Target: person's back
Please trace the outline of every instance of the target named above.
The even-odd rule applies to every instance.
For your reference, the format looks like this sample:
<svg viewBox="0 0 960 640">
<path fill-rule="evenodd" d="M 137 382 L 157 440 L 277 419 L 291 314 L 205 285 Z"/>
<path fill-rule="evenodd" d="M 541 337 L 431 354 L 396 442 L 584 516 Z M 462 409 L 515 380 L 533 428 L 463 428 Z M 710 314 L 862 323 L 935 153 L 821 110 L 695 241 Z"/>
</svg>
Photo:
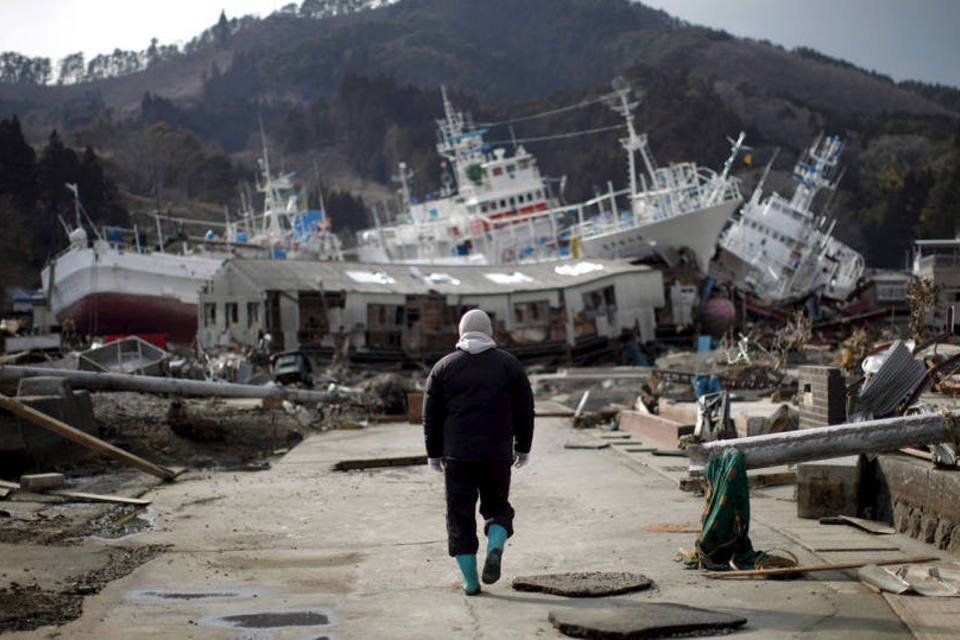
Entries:
<svg viewBox="0 0 960 640">
<path fill-rule="evenodd" d="M 425 409 L 436 414 L 425 417 L 429 424 L 442 425 L 440 434 L 427 433 L 427 450 L 447 459 L 476 460 L 513 460 L 515 449 L 513 439 L 517 439 L 516 451 L 528 451 L 533 432 L 528 427 L 532 417 L 532 398 L 523 368 L 515 357 L 497 348 L 492 348 L 479 353 L 473 354 L 460 350 L 453 352 L 437 363 L 432 372 Z M 441 443 L 432 442 L 431 435 L 442 437 Z"/>
<path fill-rule="evenodd" d="M 518 359 L 497 347 L 492 338 L 492 324 L 486 313 L 475 308 L 461 318 L 457 350 L 442 359 L 435 365 L 427 379 L 424 400 L 424 431 L 429 467 L 445 473 L 449 554 L 456 559 L 464 576 L 464 591 L 471 596 L 480 591 L 476 567 L 477 540 L 475 512 L 478 495 L 489 543 L 482 579 L 488 584 L 496 581 L 500 574 L 500 559 L 506 539 L 512 534 L 514 512 L 508 500 L 511 465 L 520 466 L 527 463 L 533 435 L 533 398 L 528 379 Z"/>
</svg>

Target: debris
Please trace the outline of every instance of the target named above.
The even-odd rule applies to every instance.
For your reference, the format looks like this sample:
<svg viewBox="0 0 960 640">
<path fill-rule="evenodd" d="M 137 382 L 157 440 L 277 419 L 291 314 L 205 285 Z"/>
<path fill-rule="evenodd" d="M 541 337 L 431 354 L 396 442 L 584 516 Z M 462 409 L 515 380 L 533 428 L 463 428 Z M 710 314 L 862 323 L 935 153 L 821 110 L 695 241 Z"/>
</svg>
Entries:
<svg viewBox="0 0 960 640">
<path fill-rule="evenodd" d="M 762 420 L 759 432 L 750 435 L 760 435 L 770 433 L 781 433 L 789 431 L 796 431 L 799 427 L 799 413 L 787 404 L 781 404 L 774 413 Z"/>
<path fill-rule="evenodd" d="M 858 422 L 891 415 L 905 398 L 924 380 L 927 370 L 922 361 L 913 357 L 910 351 L 901 341 L 897 339 L 886 352 L 878 356 L 879 364 L 875 374 L 865 381 L 855 399 L 854 408 L 850 413 L 849 421 Z M 865 372 L 870 365 L 869 357 L 864 363 Z"/>
<path fill-rule="evenodd" d="M 697 417 L 693 435 L 695 439 L 702 442 L 732 438 L 737 436 L 736 430 L 730 418 L 730 411 L 729 394 L 725 391 L 702 394 L 697 399 Z"/>
<path fill-rule="evenodd" d="M 643 530 L 651 532 L 668 533 L 699 533 L 700 529 L 699 524 L 691 522 L 685 523 L 661 523 L 646 525 L 642 527 Z"/>
<path fill-rule="evenodd" d="M 874 564 L 869 564 L 858 569 L 857 576 L 861 581 L 874 586 L 883 591 L 896 594 L 903 594 L 911 589 L 910 584 L 898 576 L 892 571 Z"/>
<path fill-rule="evenodd" d="M 58 489 L 64 487 L 65 483 L 65 478 L 63 474 L 59 473 L 46 473 L 42 474 L 33 474 L 20 476 L 20 486 L 22 490 L 36 492 L 41 492 L 53 489 Z"/>
<path fill-rule="evenodd" d="M 855 569 L 872 564 L 877 565 L 893 565 L 932 562 L 939 559 L 935 556 L 916 556 L 895 559 L 875 560 L 866 560 L 862 561 L 821 565 L 786 567 L 758 570 L 710 571 L 702 573 L 705 577 L 714 578 L 768 577 L 804 573 Z"/>
<path fill-rule="evenodd" d="M 409 395 L 418 391 L 415 383 L 407 376 L 394 373 L 383 373 L 363 381 L 357 387 L 370 408 L 379 413 L 388 414 L 402 414 L 407 415 L 409 411 L 408 402 Z"/>
<path fill-rule="evenodd" d="M 747 619 L 722 612 L 671 603 L 652 603 L 646 602 L 601 609 L 566 609 L 549 611 L 549 620 L 564 635 L 580 638 L 608 639 L 673 637 L 711 631 L 718 632 L 739 627 L 747 623 Z"/>
<path fill-rule="evenodd" d="M 608 448 L 611 444 L 608 442 L 569 442 L 564 444 L 564 449 L 591 450 L 596 450 Z"/>
<path fill-rule="evenodd" d="M 37 425 L 55 432 L 62 436 L 94 451 L 116 458 L 155 476 L 165 480 L 172 480 L 176 475 L 170 470 L 156 465 L 75 428 L 61 421 L 31 408 L 16 400 L 0 394 L 0 407 Z"/>
<path fill-rule="evenodd" d="M 873 521 L 845 515 L 841 515 L 833 518 L 821 518 L 820 524 L 842 524 L 849 525 L 875 535 L 886 535 L 896 533 L 896 529 L 883 523 Z"/>
<path fill-rule="evenodd" d="M 601 597 L 647 590 L 653 586 L 653 581 L 642 574 L 623 572 L 573 572 L 516 577 L 511 585 L 516 591 L 537 592 L 572 597 Z"/>
<path fill-rule="evenodd" d="M 426 465 L 427 459 L 425 455 L 369 459 L 360 459 L 339 461 L 332 468 L 337 471 L 344 471 L 364 469 L 391 467 Z"/>
<path fill-rule="evenodd" d="M 655 449 L 651 452 L 653 456 L 674 457 L 688 457 L 688 453 L 684 450 L 675 450 L 659 449 Z"/>
<path fill-rule="evenodd" d="M 190 396 L 236 398 L 277 398 L 300 402 L 322 402 L 328 399 L 327 393 L 322 392 L 283 387 L 248 385 L 112 373 L 101 373 L 40 367 L 2 366 L 0 370 L 0 382 L 20 379 L 25 377 L 48 376 L 64 377 L 71 381 L 73 388 L 80 389 L 111 391 L 137 391 L 141 392 Z"/>
<path fill-rule="evenodd" d="M 130 336 L 81 353 L 78 358 L 78 369 L 88 371 L 148 375 L 155 376 L 164 375 L 171 354 L 136 336 Z"/>
<path fill-rule="evenodd" d="M 140 506 L 147 506 L 151 504 L 151 500 L 130 497 L 100 494 L 62 490 L 47 491 L 47 493 L 68 498 L 72 500 L 87 502 L 101 502 Z"/>
</svg>

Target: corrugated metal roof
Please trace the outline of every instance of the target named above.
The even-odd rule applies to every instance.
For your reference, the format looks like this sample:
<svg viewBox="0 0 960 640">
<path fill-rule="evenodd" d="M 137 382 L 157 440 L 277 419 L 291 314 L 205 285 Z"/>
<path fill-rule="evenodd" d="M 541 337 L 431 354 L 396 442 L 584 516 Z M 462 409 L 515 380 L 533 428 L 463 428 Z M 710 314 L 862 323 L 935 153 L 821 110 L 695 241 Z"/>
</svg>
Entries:
<svg viewBox="0 0 960 640">
<path fill-rule="evenodd" d="M 590 282 L 617 274 L 631 273 L 655 275 L 656 271 L 645 265 L 632 265 L 625 261 L 605 260 L 574 260 L 526 265 L 470 266 L 373 264 L 342 262 L 235 258 L 227 262 L 220 270 L 234 269 L 243 275 L 245 279 L 262 290 L 346 290 L 360 292 L 423 294 L 431 291 L 443 294 L 490 294 L 563 288 Z"/>
</svg>

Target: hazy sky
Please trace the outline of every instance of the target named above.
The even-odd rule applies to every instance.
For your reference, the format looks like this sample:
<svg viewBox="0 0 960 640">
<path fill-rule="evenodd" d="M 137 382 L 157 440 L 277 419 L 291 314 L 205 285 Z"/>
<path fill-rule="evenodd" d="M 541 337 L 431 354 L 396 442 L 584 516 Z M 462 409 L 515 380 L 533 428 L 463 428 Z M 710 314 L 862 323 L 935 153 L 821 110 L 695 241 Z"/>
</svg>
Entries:
<svg viewBox="0 0 960 640">
<path fill-rule="evenodd" d="M 865 68 L 880 71 L 898 80 L 911 78 L 960 86 L 960 0 L 643 0 L 647 4 L 693 23 L 720 28 L 736 35 L 769 40 L 789 48 L 803 44 Z M 166 0 L 146 2 L 139 0 L 0 0 L 0 51 L 14 50 L 26 55 L 51 57 L 55 61 L 72 52 L 83 51 L 87 58 L 116 49 L 144 50 L 154 36 L 163 44 L 183 44 L 217 21 L 222 8 L 230 18 L 250 14 L 264 16 L 287 3 L 279 0 Z"/>
<path fill-rule="evenodd" d="M 789 48 L 804 45 L 863 67 L 892 76 L 895 80 L 914 79 L 960 86 L 960 0 L 643 0 L 644 4 L 661 9 L 689 22 L 723 29 L 735 35 L 767 40 Z"/>
</svg>

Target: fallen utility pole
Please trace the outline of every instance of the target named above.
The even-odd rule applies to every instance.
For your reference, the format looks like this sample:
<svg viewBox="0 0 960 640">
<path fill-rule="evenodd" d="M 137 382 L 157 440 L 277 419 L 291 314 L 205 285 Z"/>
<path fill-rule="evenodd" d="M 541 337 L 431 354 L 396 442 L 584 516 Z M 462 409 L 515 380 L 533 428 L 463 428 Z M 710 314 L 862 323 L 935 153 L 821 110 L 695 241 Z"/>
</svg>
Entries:
<svg viewBox="0 0 960 640">
<path fill-rule="evenodd" d="M 960 441 L 960 412 L 941 413 L 889 418 L 855 423 L 850 423 L 695 444 L 688 449 L 692 464 L 705 464 L 710 457 L 718 455 L 725 447 L 732 447 L 742 452 L 747 470 L 858 454 L 891 451 L 908 446 Z"/>
<path fill-rule="evenodd" d="M 268 398 L 308 403 L 322 401 L 328 396 L 322 392 L 274 386 L 250 385 L 113 373 L 103 373 L 53 368 L 18 366 L 1 366 L 0 371 L 0 382 L 13 381 L 26 377 L 51 376 L 67 378 L 74 388 L 95 391 L 131 391 L 188 396 L 238 398 Z"/>
<path fill-rule="evenodd" d="M 44 413 L 38 411 L 12 398 L 0 394 L 0 407 L 34 424 L 47 429 L 96 452 L 115 458 L 150 474 L 165 480 L 173 480 L 177 474 L 173 471 L 157 465 L 88 434 Z"/>
<path fill-rule="evenodd" d="M 782 567 L 768 569 L 721 571 L 709 571 L 701 573 L 707 578 L 732 578 L 778 576 L 801 573 L 841 570 L 858 568 L 868 565 L 889 565 L 923 563 L 936 561 L 941 558 L 935 556 L 917 556 L 895 559 L 878 559 L 844 563 L 806 566 Z"/>
</svg>

